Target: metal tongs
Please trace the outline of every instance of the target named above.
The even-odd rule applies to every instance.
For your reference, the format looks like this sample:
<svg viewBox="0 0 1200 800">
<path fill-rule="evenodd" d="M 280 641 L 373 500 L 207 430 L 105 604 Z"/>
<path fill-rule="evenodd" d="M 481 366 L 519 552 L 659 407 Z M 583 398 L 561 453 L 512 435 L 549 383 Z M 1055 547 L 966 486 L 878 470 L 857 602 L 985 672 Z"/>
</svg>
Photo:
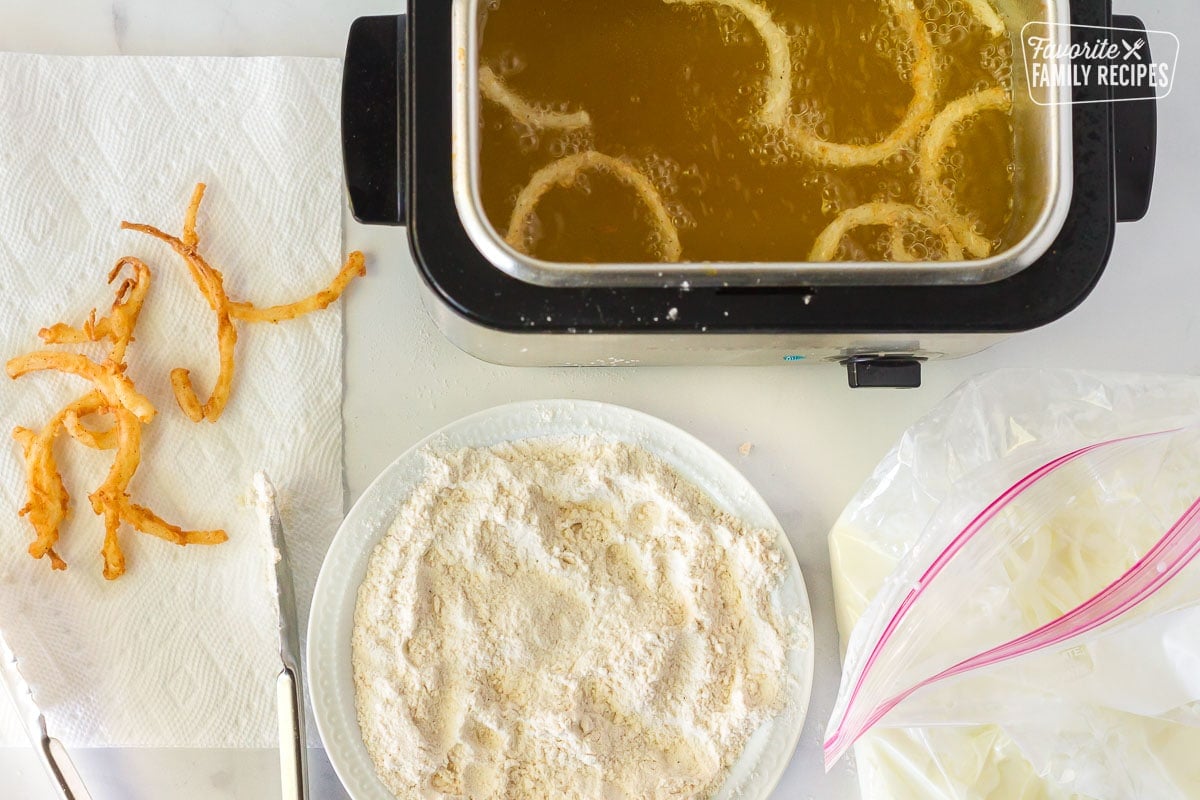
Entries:
<svg viewBox="0 0 1200 800">
<path fill-rule="evenodd" d="M 258 508 L 268 523 L 274 548 L 274 573 L 279 615 L 278 619 L 280 652 L 282 667 L 277 679 L 277 706 L 279 725 L 282 796 L 286 800 L 308 800 L 307 757 L 301 670 L 300 640 L 292 574 L 276 500 L 275 488 L 265 473 L 260 471 L 254 477 L 254 489 Z"/>
<path fill-rule="evenodd" d="M 276 501 L 276 490 L 264 472 L 255 475 L 254 487 L 258 506 L 268 523 L 275 553 L 274 565 L 275 587 L 278 599 L 280 655 L 282 667 L 277 679 L 277 705 L 280 733 L 281 783 L 285 800 L 308 800 L 306 743 L 300 663 L 300 642 L 291 570 Z M 30 687 L 20 671 L 17 659 L 0 634 L 0 675 L 15 704 L 28 737 L 36 750 L 61 800 L 93 800 L 60 740 L 49 735 L 44 714 L 40 711 Z"/>
<path fill-rule="evenodd" d="M 49 735 L 44 715 L 37 704 L 31 689 L 21 673 L 16 657 L 0 634 L 0 674 L 14 702 L 26 732 L 57 792 L 57 796 L 65 800 L 91 800 L 91 796 L 82 781 L 66 750 L 59 740 Z"/>
</svg>

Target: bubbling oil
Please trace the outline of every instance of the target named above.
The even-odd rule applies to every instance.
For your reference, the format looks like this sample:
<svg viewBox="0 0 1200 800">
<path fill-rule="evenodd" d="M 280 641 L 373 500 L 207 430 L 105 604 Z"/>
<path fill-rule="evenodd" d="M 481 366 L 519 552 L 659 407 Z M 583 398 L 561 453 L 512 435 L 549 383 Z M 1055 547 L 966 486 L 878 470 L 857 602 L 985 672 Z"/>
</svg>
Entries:
<svg viewBox="0 0 1200 800">
<path fill-rule="evenodd" d="M 676 229 L 684 261 L 793 262 L 810 260 L 816 239 L 844 212 L 871 203 L 922 205 L 918 136 L 878 163 L 851 166 L 823 163 L 797 146 L 796 130 L 830 142 L 867 146 L 885 139 L 902 121 L 913 101 L 917 51 L 888 0 L 754 0 L 787 36 L 791 94 L 784 125 L 764 124 L 762 110 L 772 89 L 770 58 L 762 35 L 745 15 L 722 4 L 667 2 L 663 0 L 491 0 L 481 5 L 480 62 L 524 102 L 553 119 L 587 118 L 586 126 L 550 127 L 487 97 L 481 101 L 480 188 L 484 212 L 501 236 L 510 229 L 519 196 L 539 170 L 558 160 L 592 150 L 621 160 L 646 175 Z M 664 261 L 663 235 L 657 220 L 627 184 L 599 169 L 551 186 L 527 218 L 517 221 L 514 247 L 539 258 L 564 263 Z M 1013 212 L 1015 133 L 1010 111 L 981 110 L 954 130 L 936 167 L 941 182 L 953 193 L 956 209 L 998 251 L 1007 246 Z M 999 86 L 1011 92 L 1013 61 L 1010 40 L 987 30 L 959 0 L 925 0 L 916 4 L 932 47 L 936 92 L 934 114 L 956 99 Z M 850 229 L 837 245 L 836 260 L 941 260 L 948 256 L 943 233 L 913 224 L 891 228 L 881 222 Z"/>
</svg>

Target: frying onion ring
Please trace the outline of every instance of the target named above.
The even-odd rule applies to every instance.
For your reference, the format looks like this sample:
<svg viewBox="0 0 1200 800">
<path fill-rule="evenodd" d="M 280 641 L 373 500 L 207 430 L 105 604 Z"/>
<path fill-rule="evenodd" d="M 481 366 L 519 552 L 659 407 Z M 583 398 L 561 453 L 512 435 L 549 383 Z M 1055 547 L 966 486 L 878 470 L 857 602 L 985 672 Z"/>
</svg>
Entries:
<svg viewBox="0 0 1200 800">
<path fill-rule="evenodd" d="M 786 31 L 775 22 L 769 11 L 751 0 L 664 0 L 667 4 L 700 5 L 716 5 L 730 9 L 742 15 L 755 29 L 766 46 L 768 61 L 767 99 L 759 113 L 760 120 L 770 127 L 781 128 L 785 125 L 790 109 L 792 94 L 793 70 L 791 61 L 790 40 Z"/>
<path fill-rule="evenodd" d="M 963 0 L 964 3 L 980 23 L 994 36 L 1000 36 L 1006 33 L 1005 23 L 996 10 L 988 0 Z"/>
<path fill-rule="evenodd" d="M 909 263 L 916 262 L 921 260 L 916 253 L 909 250 L 903 239 L 903 228 L 895 225 L 892 229 L 889 252 L 890 257 L 893 262 L 902 263 Z"/>
<path fill-rule="evenodd" d="M 761 6 L 749 0 L 663 0 L 668 4 L 715 5 L 731 9 L 743 15 L 755 28 L 766 45 L 769 65 L 767 100 L 759 113 L 760 121 L 769 127 L 780 129 L 804 155 L 820 163 L 836 167 L 857 167 L 878 164 L 899 152 L 918 135 L 933 116 L 938 84 L 934 67 L 934 48 L 922 14 L 912 0 L 886 0 L 900 22 L 914 52 L 911 81 L 913 96 L 900 123 L 883 140 L 870 144 L 846 144 L 824 140 L 789 119 L 793 79 L 788 35 Z"/>
<path fill-rule="evenodd" d="M 571 187 L 580 173 L 589 170 L 607 172 L 635 191 L 649 210 L 654 227 L 661 237 L 663 250 L 660 262 L 675 262 L 680 260 L 682 251 L 677 229 L 656 187 L 646 176 L 624 161 L 595 151 L 586 151 L 557 160 L 538 170 L 518 196 L 505 239 L 509 245 L 525 253 L 523 229 L 543 196 L 555 186 Z"/>
<path fill-rule="evenodd" d="M 505 108 L 514 119 L 536 129 L 572 130 L 589 127 L 591 123 L 590 115 L 586 111 L 560 112 L 537 107 L 527 101 L 508 87 L 490 67 L 484 66 L 479 69 L 479 82 L 482 95 L 489 100 Z"/>
<path fill-rule="evenodd" d="M 967 252 L 979 259 L 987 257 L 992 252 L 992 242 L 978 232 L 972 222 L 956 209 L 952 192 L 942 182 L 940 165 L 943 154 L 950 145 L 957 126 L 973 116 L 988 110 L 1007 112 L 1012 108 L 1011 97 L 1004 88 L 993 88 L 960 98 L 947 105 L 934 119 L 921 143 L 918 163 L 922 201 L 935 215 L 946 223 Z"/>
<path fill-rule="evenodd" d="M 927 212 L 914 206 L 900 203 L 882 202 L 873 202 L 847 210 L 837 217 L 818 237 L 808 260 L 815 262 L 831 262 L 843 238 L 852 230 L 859 227 L 874 225 L 883 225 L 895 228 L 907 224 L 916 224 L 938 234 L 945 245 L 947 257 L 951 260 L 962 260 L 962 249 L 949 227 Z"/>
</svg>

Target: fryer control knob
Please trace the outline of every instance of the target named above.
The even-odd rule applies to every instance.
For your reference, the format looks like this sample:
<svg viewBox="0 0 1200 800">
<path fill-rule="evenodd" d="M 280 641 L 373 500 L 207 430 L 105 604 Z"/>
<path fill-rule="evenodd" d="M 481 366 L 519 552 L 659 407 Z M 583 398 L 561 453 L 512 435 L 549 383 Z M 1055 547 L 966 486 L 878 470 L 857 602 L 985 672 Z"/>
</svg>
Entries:
<svg viewBox="0 0 1200 800">
<path fill-rule="evenodd" d="M 919 388 L 921 384 L 921 359 L 907 355 L 862 355 L 848 358 L 842 361 L 847 369 L 849 386 L 853 389 L 862 388 Z"/>
</svg>

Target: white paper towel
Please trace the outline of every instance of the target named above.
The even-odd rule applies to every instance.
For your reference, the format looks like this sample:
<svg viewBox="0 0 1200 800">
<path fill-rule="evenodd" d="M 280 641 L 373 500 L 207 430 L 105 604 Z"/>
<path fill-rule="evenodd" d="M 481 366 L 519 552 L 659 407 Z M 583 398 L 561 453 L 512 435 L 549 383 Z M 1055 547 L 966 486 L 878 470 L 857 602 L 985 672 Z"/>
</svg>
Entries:
<svg viewBox="0 0 1200 800">
<path fill-rule="evenodd" d="M 143 463 L 130 489 L 134 498 L 185 529 L 226 528 L 231 541 L 215 547 L 179 547 L 125 529 L 121 535 L 129 572 L 115 583 L 101 577 L 102 524 L 86 502 L 112 458 L 61 439 L 58 448 L 73 506 L 58 549 L 70 568 L 60 573 L 24 554 L 33 532 L 16 511 L 25 501 L 23 467 L 8 432 L 15 424 L 39 429 L 54 411 L 86 390 L 85 382 L 46 373 L 0 383 L 0 623 L 56 733 L 69 745 L 228 747 L 271 746 L 277 741 L 272 680 L 279 670 L 276 624 L 267 587 L 265 536 L 249 498 L 253 471 L 264 467 L 279 486 L 301 608 L 306 611 L 322 556 L 342 516 L 341 425 L 341 306 L 273 326 L 240 324 L 233 398 L 217 424 L 189 422 L 177 408 L 167 378 L 172 367 L 189 367 L 203 399 L 217 373 L 216 322 L 178 257 L 156 240 L 117 228 L 121 219 L 147 223 L 178 235 L 194 182 L 209 183 L 198 224 L 201 250 L 224 275 L 230 297 L 266 304 L 290 301 L 324 286 L 341 265 L 342 180 L 336 118 L 340 62 L 314 59 L 74 58 L 3 54 L 0 68 L 0 361 L 40 347 L 36 330 L 59 320 L 79 325 L 93 306 L 106 310 L 113 297 L 105 275 L 119 256 L 136 255 L 151 264 L 154 279 L 128 358 L 129 372 L 160 412 L 144 433 Z M 0 745 L 24 743 L 7 703 L 0 703 Z"/>
</svg>

